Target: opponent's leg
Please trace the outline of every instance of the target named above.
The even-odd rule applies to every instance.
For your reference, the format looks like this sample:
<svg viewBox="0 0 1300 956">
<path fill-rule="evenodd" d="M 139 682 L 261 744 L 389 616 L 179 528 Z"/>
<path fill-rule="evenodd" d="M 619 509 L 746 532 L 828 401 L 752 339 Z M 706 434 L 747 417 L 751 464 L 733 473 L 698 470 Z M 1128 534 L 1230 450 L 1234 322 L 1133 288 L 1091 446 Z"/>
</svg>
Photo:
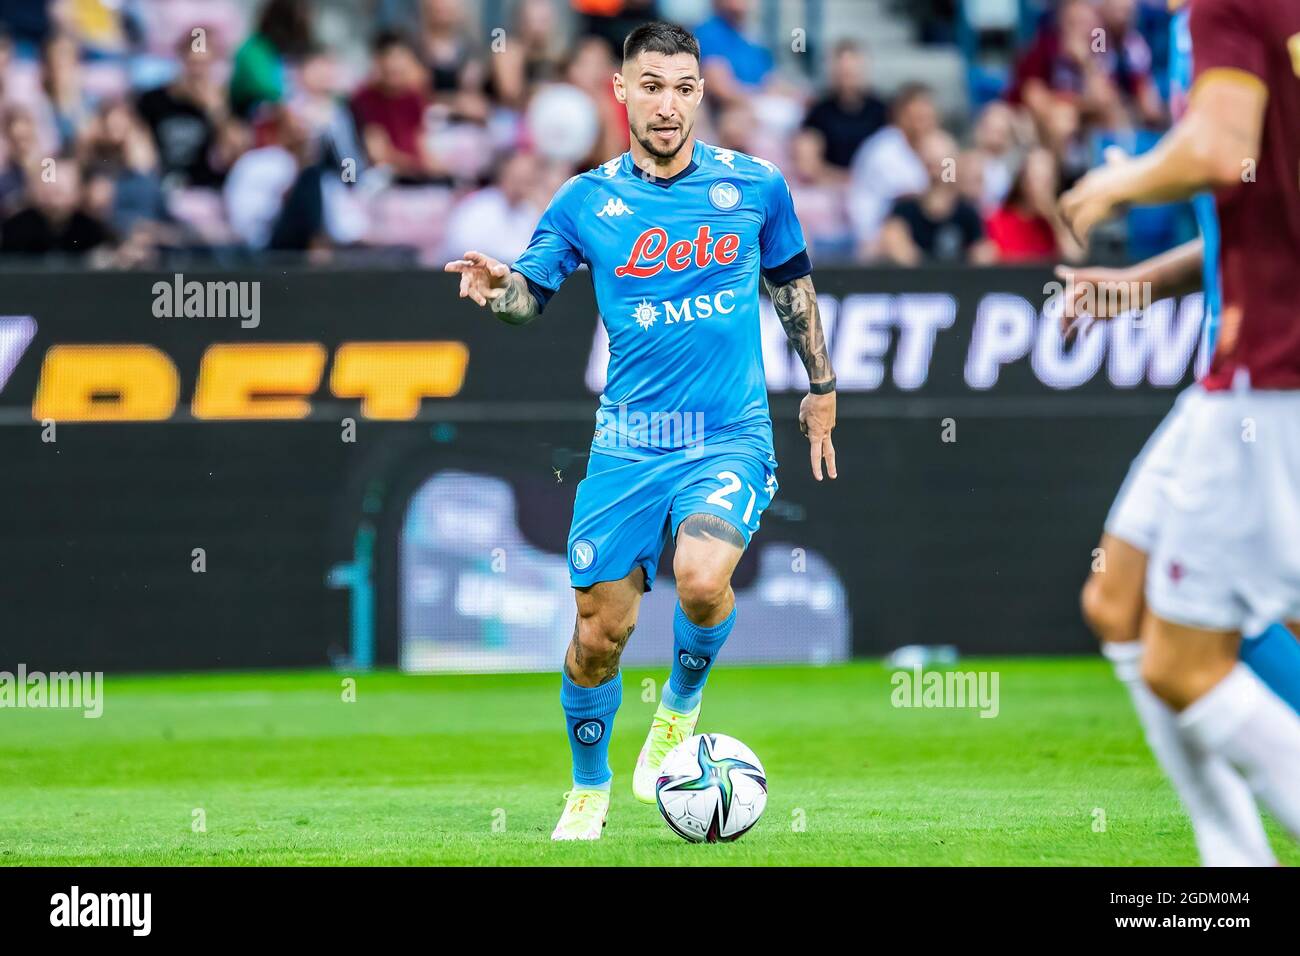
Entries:
<svg viewBox="0 0 1300 956">
<path fill-rule="evenodd" d="M 1275 862 L 1248 785 L 1224 760 L 1190 745 L 1179 732 L 1176 713 L 1147 686 L 1141 678 L 1143 645 L 1139 638 L 1145 607 L 1143 591 L 1147 561 L 1146 553 L 1114 535 L 1104 534 L 1100 546 L 1105 557 L 1105 570 L 1093 571 L 1082 592 L 1081 604 L 1085 620 L 1101 642 L 1102 652 L 1112 663 L 1117 677 L 1127 689 L 1151 751 L 1178 793 L 1192 823 L 1201 861 L 1207 866 L 1269 865 Z"/>
<path fill-rule="evenodd" d="M 1103 655 L 1112 661 L 1121 680 L 1133 686 L 1121 671 L 1133 671 L 1140 657 L 1139 632 L 1145 606 L 1143 590 L 1148 555 L 1119 537 L 1104 533 L 1098 549 L 1105 555 L 1105 570 L 1092 571 L 1081 593 L 1081 608 L 1086 622 L 1100 642 Z M 1268 687 L 1300 714 L 1300 640 L 1294 631 L 1277 622 L 1258 635 L 1248 636 L 1242 641 L 1240 659 L 1250 667 Z"/>
<path fill-rule="evenodd" d="M 619 663 L 622 650 L 634 629 L 644 584 L 644 573 L 639 566 L 623 579 L 575 589 L 577 613 L 573 638 L 566 655 L 562 677 L 561 699 L 573 761 L 573 787 L 566 796 L 566 807 L 552 835 L 552 840 L 587 840 L 600 838 L 608 808 L 612 774 L 607 756 L 615 716 L 623 695 Z"/>
<path fill-rule="evenodd" d="M 1240 634 L 1182 626 L 1151 615 L 1143 636 L 1149 648 L 1143 663 L 1143 677 L 1162 700 L 1178 711 L 1180 732 L 1189 745 L 1223 757 L 1243 776 L 1255 794 L 1293 836 L 1300 840 L 1300 718 L 1238 659 Z"/>
<path fill-rule="evenodd" d="M 699 717 L 703 687 L 717 654 L 734 627 L 736 612 L 731 576 L 745 548 L 745 537 L 729 522 L 712 514 L 698 513 L 686 517 L 678 527 L 674 569 L 678 599 L 674 617 L 674 653 L 671 673 L 637 762 L 633 780 L 634 795 L 643 802 L 653 802 L 658 769 L 670 749 L 693 733 Z"/>
<path fill-rule="evenodd" d="M 1138 642 L 1144 606 L 1144 588 L 1147 560 L 1146 553 L 1124 540 L 1109 533 L 1103 533 L 1098 549 L 1104 558 L 1104 567 L 1091 573 L 1081 593 L 1080 602 L 1085 621 L 1101 643 L 1104 653 L 1108 645 L 1118 643 L 1125 644 Z"/>
</svg>

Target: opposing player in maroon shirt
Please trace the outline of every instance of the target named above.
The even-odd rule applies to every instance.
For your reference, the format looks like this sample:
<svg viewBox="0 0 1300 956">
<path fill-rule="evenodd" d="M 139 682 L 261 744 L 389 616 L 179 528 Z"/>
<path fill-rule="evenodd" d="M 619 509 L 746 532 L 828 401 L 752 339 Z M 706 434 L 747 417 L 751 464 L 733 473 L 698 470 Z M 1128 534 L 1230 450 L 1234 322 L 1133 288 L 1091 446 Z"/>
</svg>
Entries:
<svg viewBox="0 0 1300 956">
<path fill-rule="evenodd" d="M 1190 19 L 1196 78 L 1187 112 L 1155 149 L 1142 156 L 1096 169 L 1062 198 L 1062 213 L 1080 238 L 1124 204 L 1181 200 L 1205 189 L 1214 189 L 1221 229 L 1223 308 L 1218 342 L 1209 372 L 1178 410 L 1187 428 L 1147 571 L 1142 678 L 1178 713 L 1178 731 L 1190 746 L 1224 758 L 1289 832 L 1300 840 L 1300 718 L 1237 659 L 1240 637 L 1279 617 L 1300 635 L 1300 4 L 1292 0 L 1192 0 Z"/>
</svg>

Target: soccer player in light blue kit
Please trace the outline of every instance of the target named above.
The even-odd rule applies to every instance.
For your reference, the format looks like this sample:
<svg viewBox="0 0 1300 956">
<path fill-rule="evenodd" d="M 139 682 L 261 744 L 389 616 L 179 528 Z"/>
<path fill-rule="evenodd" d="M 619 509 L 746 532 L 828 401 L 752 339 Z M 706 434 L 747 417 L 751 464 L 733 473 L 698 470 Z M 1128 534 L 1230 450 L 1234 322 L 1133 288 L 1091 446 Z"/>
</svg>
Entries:
<svg viewBox="0 0 1300 956">
<path fill-rule="evenodd" d="M 1106 557 L 1105 571 L 1094 571 L 1083 590 L 1082 603 L 1085 618 L 1102 643 L 1103 654 L 1114 663 L 1117 676 L 1128 688 L 1152 751 L 1178 791 L 1192 821 L 1202 862 L 1207 865 L 1271 865 L 1276 862 L 1260 824 L 1251 792 L 1223 761 L 1185 746 L 1176 730 L 1176 715 L 1140 678 L 1143 647 L 1138 635 L 1146 610 L 1143 588 L 1160 512 L 1186 436 L 1175 407 L 1137 457 L 1108 517 L 1100 546 Z M 1191 199 L 1201 237 L 1129 269 L 1057 269 L 1062 278 L 1072 278 L 1073 299 L 1067 301 L 1063 322 L 1068 330 L 1075 320 L 1076 307 L 1088 296 L 1095 299 L 1095 319 L 1113 318 L 1102 310 L 1109 296 L 1089 294 L 1108 281 L 1130 289 L 1137 283 L 1150 283 L 1153 300 L 1203 289 L 1206 308 L 1200 356 L 1207 361 L 1214 348 L 1221 309 L 1219 262 L 1219 226 L 1213 194 L 1201 193 Z M 1280 697 L 1300 711 L 1300 643 L 1283 624 L 1278 623 L 1241 643 L 1240 658 Z M 1170 82 L 1172 110 L 1176 118 L 1183 113 L 1193 83 L 1193 53 L 1188 22 L 1190 4 L 1175 0 L 1171 27 Z"/>
<path fill-rule="evenodd" d="M 632 777 L 636 798 L 653 803 L 658 767 L 672 746 L 694 733 L 707 674 L 737 620 L 731 575 L 778 488 L 760 338 L 759 287 L 762 280 L 810 380 L 798 421 L 809 442 L 814 478 L 837 477 L 831 434 L 836 414 L 835 380 L 820 321 L 805 242 L 783 175 L 766 160 L 696 142 L 693 123 L 704 92 L 697 41 L 678 26 L 649 22 L 628 35 L 613 90 L 628 111 L 631 150 L 561 186 L 514 269 L 472 250 L 445 268 L 461 275 L 460 293 L 512 325 L 530 322 L 580 263 L 588 264 L 610 347 L 608 381 L 598 410 L 587 475 L 578 486 L 567 550 L 577 607 L 575 630 L 563 666 L 561 700 L 573 761 L 573 784 L 553 840 L 598 839 L 610 804 L 609 740 L 622 696 L 619 657 L 635 626 L 640 598 L 653 584 L 659 557 L 670 536 L 675 540 L 673 571 L 677 592 L 672 670 Z"/>
</svg>

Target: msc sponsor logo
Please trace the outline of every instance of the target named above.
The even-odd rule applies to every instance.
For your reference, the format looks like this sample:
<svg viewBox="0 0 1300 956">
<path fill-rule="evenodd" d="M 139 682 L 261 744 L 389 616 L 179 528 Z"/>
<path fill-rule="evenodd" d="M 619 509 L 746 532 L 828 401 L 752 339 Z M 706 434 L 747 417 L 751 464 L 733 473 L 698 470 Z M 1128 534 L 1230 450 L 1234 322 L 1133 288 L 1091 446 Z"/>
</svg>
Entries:
<svg viewBox="0 0 1300 956">
<path fill-rule="evenodd" d="M 633 310 L 633 317 L 640 328 L 647 330 L 654 325 L 659 316 L 659 310 L 651 303 L 647 299 L 643 299 Z"/>
<path fill-rule="evenodd" d="M 662 300 L 657 306 L 645 298 L 633 308 L 632 317 L 642 330 L 649 331 L 656 323 L 662 313 L 665 325 L 669 325 L 709 318 L 715 315 L 728 315 L 734 311 L 736 294 L 734 289 L 727 289 L 714 293 L 704 293 L 694 296 L 688 296 L 676 301 Z"/>
<path fill-rule="evenodd" d="M 670 271 L 681 272 L 691 267 L 704 268 L 714 262 L 724 266 L 732 263 L 738 258 L 740 239 L 737 233 L 726 233 L 714 239 L 707 224 L 700 226 L 694 239 L 680 239 L 670 243 L 666 229 L 653 227 L 642 232 L 635 241 L 627 262 L 614 270 L 617 277 L 648 278 L 658 275 L 666 266 Z"/>
<path fill-rule="evenodd" d="M 662 303 L 665 310 L 665 325 L 708 318 L 715 314 L 726 315 L 734 311 L 736 292 L 732 289 L 725 289 L 713 294 L 703 294 L 684 298 L 676 303 L 666 300 Z"/>
</svg>

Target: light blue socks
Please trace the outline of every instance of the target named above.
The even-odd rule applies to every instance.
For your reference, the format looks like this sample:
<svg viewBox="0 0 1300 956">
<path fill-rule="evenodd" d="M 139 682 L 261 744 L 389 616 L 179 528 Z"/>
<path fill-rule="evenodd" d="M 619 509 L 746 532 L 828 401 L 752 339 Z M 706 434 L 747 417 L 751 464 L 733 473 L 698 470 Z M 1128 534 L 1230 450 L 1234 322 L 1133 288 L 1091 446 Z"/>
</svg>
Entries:
<svg viewBox="0 0 1300 956">
<path fill-rule="evenodd" d="M 622 700 L 622 680 L 621 673 L 603 684 L 590 688 L 579 686 L 571 680 L 567 673 L 562 673 L 561 704 L 565 714 L 567 732 L 573 758 L 573 780 L 576 787 L 601 789 L 609 787 L 612 775 L 608 760 L 609 744 L 615 716 Z"/>
<path fill-rule="evenodd" d="M 702 697 L 702 691 L 714 660 L 734 627 L 736 616 L 736 608 L 723 621 L 711 627 L 702 627 L 691 622 L 678 602 L 674 617 L 674 658 L 668 684 L 662 693 L 662 703 L 678 713 L 688 713 L 698 705 Z"/>
</svg>

